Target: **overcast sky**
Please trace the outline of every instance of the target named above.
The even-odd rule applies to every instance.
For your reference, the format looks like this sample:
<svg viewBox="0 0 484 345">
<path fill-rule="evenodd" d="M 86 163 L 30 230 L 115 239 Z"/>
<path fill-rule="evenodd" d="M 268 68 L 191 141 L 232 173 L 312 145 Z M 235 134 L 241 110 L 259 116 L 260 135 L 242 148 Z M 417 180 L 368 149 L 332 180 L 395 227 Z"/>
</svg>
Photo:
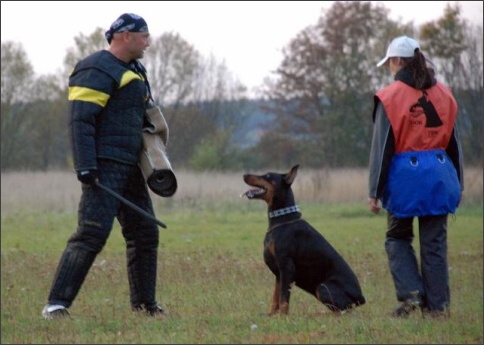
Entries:
<svg viewBox="0 0 484 345">
<path fill-rule="evenodd" d="M 1 42 L 8 40 L 22 43 L 29 59 L 33 65 L 36 75 L 60 72 L 67 48 L 74 46 L 74 37 L 80 34 L 90 35 L 98 26 L 106 30 L 121 13 L 131 12 L 141 15 L 147 22 L 152 36 L 157 37 L 166 32 L 175 32 L 191 44 L 204 56 L 214 55 L 218 62 L 225 61 L 228 70 L 250 89 L 261 84 L 264 78 L 270 75 L 271 71 L 276 69 L 282 60 L 282 48 L 305 27 L 316 24 L 322 9 L 328 9 L 333 1 L 117 1 L 1 1 Z M 378 1 L 390 10 L 390 17 L 396 20 L 413 21 L 416 25 L 442 17 L 446 3 L 455 3 L 455 1 Z M 474 23 L 483 24 L 483 1 L 459 1 L 463 12 L 463 17 Z"/>
</svg>

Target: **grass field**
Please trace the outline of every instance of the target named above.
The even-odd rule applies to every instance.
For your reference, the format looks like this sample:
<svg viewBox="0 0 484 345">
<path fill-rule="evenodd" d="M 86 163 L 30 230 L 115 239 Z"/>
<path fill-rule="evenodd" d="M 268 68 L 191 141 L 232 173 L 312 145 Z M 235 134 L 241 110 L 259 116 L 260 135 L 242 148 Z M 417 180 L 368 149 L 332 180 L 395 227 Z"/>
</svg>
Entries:
<svg viewBox="0 0 484 345">
<path fill-rule="evenodd" d="M 482 170 L 469 170 L 466 174 L 466 189 L 462 205 L 455 215 L 450 216 L 448 237 L 451 291 L 451 318 L 444 321 L 422 319 L 418 313 L 405 320 L 392 319 L 388 316 L 397 303 L 383 245 L 386 219 L 384 214 L 372 215 L 366 207 L 366 174 L 364 170 L 306 171 L 300 168 L 293 187 L 304 218 L 314 225 L 340 252 L 350 264 L 359 278 L 367 304 L 343 315 L 333 315 L 312 296 L 293 287 L 289 315 L 267 316 L 275 279 L 262 260 L 262 242 L 267 226 L 266 203 L 238 197 L 248 188 L 243 182 L 242 173 L 205 173 L 177 172 L 179 189 L 173 198 L 165 199 L 153 195 L 157 218 L 167 224 L 168 229 L 162 229 L 158 265 L 158 300 L 171 316 L 163 321 L 133 314 L 130 310 L 123 239 L 117 222 L 106 246 L 94 263 L 78 296 L 70 310 L 72 319 L 48 321 L 42 319 L 40 313 L 45 303 L 55 269 L 67 239 L 75 229 L 80 186 L 71 172 L 30 173 L 26 172 L 1 174 L 1 343 L 115 344 L 138 343 L 166 344 L 253 343 L 261 344 L 314 343 L 403 344 L 483 344 L 483 231 Z"/>
</svg>

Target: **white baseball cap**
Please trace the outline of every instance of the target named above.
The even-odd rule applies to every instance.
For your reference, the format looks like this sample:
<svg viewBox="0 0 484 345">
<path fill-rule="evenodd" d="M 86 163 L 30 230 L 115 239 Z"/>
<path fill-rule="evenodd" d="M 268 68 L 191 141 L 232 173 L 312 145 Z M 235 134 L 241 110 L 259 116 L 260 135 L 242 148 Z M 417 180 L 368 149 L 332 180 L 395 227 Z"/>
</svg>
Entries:
<svg viewBox="0 0 484 345">
<path fill-rule="evenodd" d="M 392 57 L 413 57 L 414 55 L 415 49 L 420 48 L 419 43 L 415 40 L 409 37 L 405 36 L 401 36 L 392 40 L 390 44 L 387 49 L 386 55 L 383 59 L 378 62 L 377 67 L 379 67 L 386 63 L 387 60 Z"/>
</svg>

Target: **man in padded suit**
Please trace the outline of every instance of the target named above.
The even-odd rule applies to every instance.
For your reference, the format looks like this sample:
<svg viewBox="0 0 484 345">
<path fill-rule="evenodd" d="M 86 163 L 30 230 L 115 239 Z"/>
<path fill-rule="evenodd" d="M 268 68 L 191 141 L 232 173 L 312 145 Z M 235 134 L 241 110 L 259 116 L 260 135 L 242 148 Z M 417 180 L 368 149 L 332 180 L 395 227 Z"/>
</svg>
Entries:
<svg viewBox="0 0 484 345">
<path fill-rule="evenodd" d="M 112 228 L 115 217 L 119 221 L 126 244 L 127 267 L 132 311 L 145 313 L 150 316 L 163 317 L 165 312 L 155 299 L 159 231 L 156 223 L 128 207 L 96 185 L 98 181 L 154 216 L 152 202 L 138 162 L 142 148 L 142 131 L 147 104 L 151 96 L 145 68 L 138 60 L 143 57 L 144 51 L 150 44 L 150 34 L 145 20 L 137 15 L 125 12 L 115 21 L 105 35 L 110 46 L 108 50 L 99 51 L 78 62 L 69 78 L 69 89 L 70 119 L 69 124 L 75 173 L 82 184 L 82 194 L 79 205 L 77 231 L 69 238 L 57 268 L 46 305 L 42 312 L 43 318 L 52 319 L 69 316 L 68 310 L 76 297 L 94 260 L 105 244 Z"/>
</svg>

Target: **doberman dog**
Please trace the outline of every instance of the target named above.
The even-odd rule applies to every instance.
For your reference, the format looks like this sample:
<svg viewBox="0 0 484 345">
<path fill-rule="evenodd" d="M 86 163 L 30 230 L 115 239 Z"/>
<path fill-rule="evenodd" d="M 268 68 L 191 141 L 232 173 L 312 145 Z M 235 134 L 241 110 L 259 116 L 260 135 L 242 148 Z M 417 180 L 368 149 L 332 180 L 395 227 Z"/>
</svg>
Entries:
<svg viewBox="0 0 484 345">
<path fill-rule="evenodd" d="M 270 172 L 263 175 L 244 174 L 243 178 L 246 184 L 257 188 L 249 190 L 241 195 L 251 199 L 259 199 L 267 202 L 269 227 L 264 240 L 264 260 L 266 264 L 276 277 L 274 291 L 269 312 L 269 316 L 276 313 L 289 314 L 290 287 L 294 284 L 314 296 L 333 312 L 343 312 L 366 303 L 358 280 L 352 268 L 327 240 L 313 227 L 303 219 L 299 207 L 295 204 L 295 199 L 291 186 L 297 174 L 299 165 L 295 165 L 285 174 Z"/>
</svg>

